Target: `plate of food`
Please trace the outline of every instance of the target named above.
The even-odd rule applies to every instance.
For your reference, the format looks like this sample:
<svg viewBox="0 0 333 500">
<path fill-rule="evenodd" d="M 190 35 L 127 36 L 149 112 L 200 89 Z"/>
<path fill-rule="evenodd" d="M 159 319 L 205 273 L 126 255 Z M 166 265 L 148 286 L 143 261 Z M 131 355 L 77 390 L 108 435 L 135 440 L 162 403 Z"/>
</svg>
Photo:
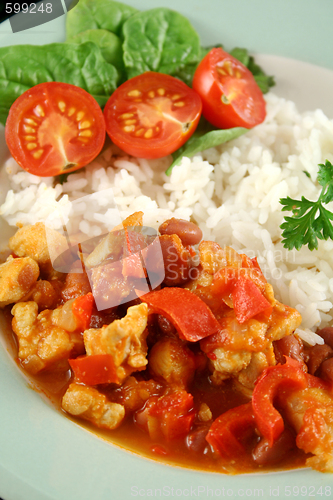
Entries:
<svg viewBox="0 0 333 500">
<path fill-rule="evenodd" d="M 333 7 L 323 2 L 324 15 L 309 2 L 237 2 L 204 2 L 146 1 L 79 0 L 65 16 L 13 34 L 8 20 L 0 26 L 1 258 L 0 270 L 1 340 L 0 347 L 1 421 L 0 496 L 5 500 L 72 500 L 147 497 L 328 497 L 332 496 L 333 448 L 333 227 L 333 107 L 331 97 L 333 78 L 329 36 Z M 16 15 L 34 15 L 27 9 Z"/>
</svg>

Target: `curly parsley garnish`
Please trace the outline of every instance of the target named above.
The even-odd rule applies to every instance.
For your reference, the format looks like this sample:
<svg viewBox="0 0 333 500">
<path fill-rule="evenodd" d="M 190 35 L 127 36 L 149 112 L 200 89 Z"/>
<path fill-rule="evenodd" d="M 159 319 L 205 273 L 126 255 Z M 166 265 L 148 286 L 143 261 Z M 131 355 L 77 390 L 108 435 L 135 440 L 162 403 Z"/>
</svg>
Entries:
<svg viewBox="0 0 333 500">
<path fill-rule="evenodd" d="M 320 195 L 317 201 L 310 201 L 302 196 L 301 200 L 294 200 L 289 197 L 280 199 L 280 202 L 283 206 L 282 211 L 291 211 L 293 215 L 290 217 L 285 217 L 284 221 L 281 225 L 282 233 L 284 247 L 290 250 L 294 248 L 298 250 L 304 245 L 307 245 L 310 250 L 318 249 L 318 239 L 323 240 L 333 239 L 333 227 L 331 221 L 333 221 L 333 213 L 326 209 L 323 205 L 333 201 L 333 166 L 327 159 L 324 164 L 319 164 L 319 168 L 317 180 L 322 187 Z"/>
</svg>

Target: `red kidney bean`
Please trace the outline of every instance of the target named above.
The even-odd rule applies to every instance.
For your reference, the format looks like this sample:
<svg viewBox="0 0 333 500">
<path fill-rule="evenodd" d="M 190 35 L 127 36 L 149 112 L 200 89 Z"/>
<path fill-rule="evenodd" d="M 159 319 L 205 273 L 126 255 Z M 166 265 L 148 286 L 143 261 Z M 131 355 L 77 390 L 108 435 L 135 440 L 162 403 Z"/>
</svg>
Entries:
<svg viewBox="0 0 333 500">
<path fill-rule="evenodd" d="M 308 353 L 308 358 L 307 362 L 308 370 L 310 374 L 314 375 L 323 362 L 327 359 L 333 356 L 333 350 L 329 345 L 325 344 L 321 345 L 318 344 L 308 349 L 307 355 Z"/>
<path fill-rule="evenodd" d="M 283 364 L 285 361 L 284 356 L 287 356 L 297 360 L 303 362 L 303 345 L 300 339 L 299 339 L 294 335 L 289 335 L 274 342 L 274 349 L 276 358 L 279 363 Z"/>
<path fill-rule="evenodd" d="M 252 453 L 253 460 L 259 465 L 266 465 L 275 464 L 281 461 L 287 454 L 291 449 L 295 447 L 295 437 L 291 430 L 285 428 L 281 435 L 275 442 L 272 447 L 269 446 L 268 439 L 262 437 L 254 449 Z"/>
<path fill-rule="evenodd" d="M 178 337 L 178 335 L 176 329 L 173 325 L 168 319 L 161 315 L 157 315 L 157 322 L 160 329 L 163 334 L 167 336 L 174 337 Z"/>
<path fill-rule="evenodd" d="M 189 450 L 196 453 L 201 452 L 203 452 L 207 445 L 206 436 L 208 432 L 209 428 L 209 426 L 201 426 L 196 429 L 187 435 L 186 440 L 186 445 Z"/>
<path fill-rule="evenodd" d="M 320 367 L 320 377 L 323 379 L 333 383 L 333 357 L 323 361 Z"/>
<path fill-rule="evenodd" d="M 196 245 L 201 241 L 202 237 L 202 232 L 200 228 L 195 224 L 191 222 L 181 219 L 171 218 L 163 223 L 159 228 L 160 235 L 171 235 L 175 234 L 179 236 L 184 246 L 191 245 Z"/>
<path fill-rule="evenodd" d="M 325 327 L 325 328 L 318 330 L 316 333 L 324 339 L 325 343 L 326 344 L 333 348 L 333 327 Z"/>
</svg>

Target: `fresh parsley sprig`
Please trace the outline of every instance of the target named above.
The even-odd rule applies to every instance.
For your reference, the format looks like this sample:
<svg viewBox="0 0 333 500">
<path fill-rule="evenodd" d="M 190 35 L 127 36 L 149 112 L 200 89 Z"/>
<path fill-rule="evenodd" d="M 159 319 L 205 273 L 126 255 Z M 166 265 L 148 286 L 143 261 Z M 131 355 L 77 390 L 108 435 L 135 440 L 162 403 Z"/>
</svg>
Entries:
<svg viewBox="0 0 333 500">
<path fill-rule="evenodd" d="M 323 187 L 317 201 L 309 201 L 303 195 L 300 201 L 289 198 L 280 198 L 280 202 L 283 206 L 282 211 L 291 211 L 293 215 L 290 217 L 285 217 L 281 226 L 284 247 L 290 250 L 294 248 L 298 250 L 304 245 L 307 245 L 310 250 L 318 249 L 318 239 L 324 240 L 333 239 L 333 228 L 332 224 L 333 218 L 333 213 L 326 209 L 323 205 L 333 201 L 333 166 L 327 159 L 324 164 L 319 164 L 319 169 L 317 179 L 318 183 Z"/>
</svg>

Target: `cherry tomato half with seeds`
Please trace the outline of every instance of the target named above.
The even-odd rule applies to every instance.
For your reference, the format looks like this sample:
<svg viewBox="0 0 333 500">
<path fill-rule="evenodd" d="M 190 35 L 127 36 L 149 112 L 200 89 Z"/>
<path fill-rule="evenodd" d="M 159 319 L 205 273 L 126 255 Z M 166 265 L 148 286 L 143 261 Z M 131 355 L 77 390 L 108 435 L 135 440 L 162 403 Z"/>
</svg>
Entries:
<svg viewBox="0 0 333 500">
<path fill-rule="evenodd" d="M 47 82 L 36 85 L 22 94 L 11 106 L 7 120 L 5 132 L 7 145 L 13 157 L 21 167 L 32 174 L 44 177 L 67 173 L 78 169 L 88 164 L 101 152 L 105 139 L 105 124 L 103 114 L 96 100 L 86 91 L 73 85 L 59 82 Z"/>
<path fill-rule="evenodd" d="M 143 158 L 159 158 L 170 154 L 183 145 L 196 129 L 201 114 L 202 104 L 199 95 L 181 81 L 171 76 L 154 72 L 146 72 L 127 81 L 117 88 L 108 101 L 104 110 L 107 132 L 113 142 L 128 154 Z"/>
<path fill-rule="evenodd" d="M 214 48 L 204 57 L 195 72 L 192 85 L 194 90 L 201 96 L 203 106 L 202 112 L 204 116 L 210 123 L 219 128 L 223 129 L 237 127 L 251 128 L 259 124 L 265 119 L 266 113 L 265 101 L 263 95 L 252 74 L 242 63 L 220 48 Z"/>
</svg>

